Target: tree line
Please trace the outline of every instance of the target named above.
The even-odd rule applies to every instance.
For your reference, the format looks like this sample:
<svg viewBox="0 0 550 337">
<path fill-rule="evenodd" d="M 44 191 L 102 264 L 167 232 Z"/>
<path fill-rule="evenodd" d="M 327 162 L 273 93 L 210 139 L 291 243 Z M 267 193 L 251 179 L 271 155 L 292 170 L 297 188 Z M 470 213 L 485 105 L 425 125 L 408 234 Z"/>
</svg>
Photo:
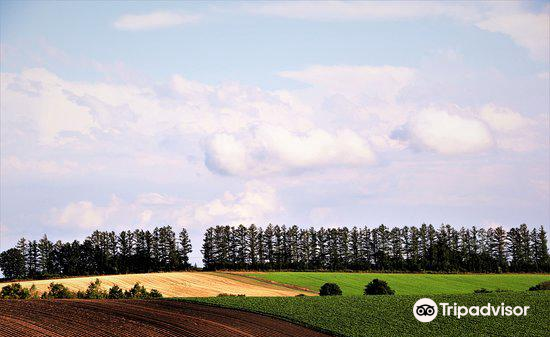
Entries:
<svg viewBox="0 0 550 337">
<path fill-rule="evenodd" d="M 185 228 L 179 231 L 178 238 L 170 226 L 156 227 L 153 231 L 146 230 L 122 231 L 118 235 L 113 231 L 95 231 L 82 242 L 75 240 L 71 242 L 51 242 L 45 234 L 42 239 L 30 241 L 24 238 L 20 239 L 15 247 L 0 253 L 0 267 L 6 279 L 47 278 L 54 276 L 70 276 L 151 272 L 183 270 L 190 268 L 189 258 L 192 248 L 189 236 Z"/>
<path fill-rule="evenodd" d="M 501 227 L 487 229 L 474 227 L 456 229 L 449 225 L 443 225 L 438 228 L 424 224 L 418 227 L 389 228 L 384 225 L 374 228 L 340 227 L 336 228 L 302 229 L 295 226 L 289 227 L 269 224 L 265 229 L 255 226 L 218 226 L 208 228 L 205 233 L 202 248 L 204 268 L 208 270 L 228 269 L 281 270 L 357 270 L 422 272 L 423 271 L 446 272 L 550 272 L 550 264 L 546 233 L 543 227 L 530 229 L 524 224 L 507 231 Z"/>
</svg>

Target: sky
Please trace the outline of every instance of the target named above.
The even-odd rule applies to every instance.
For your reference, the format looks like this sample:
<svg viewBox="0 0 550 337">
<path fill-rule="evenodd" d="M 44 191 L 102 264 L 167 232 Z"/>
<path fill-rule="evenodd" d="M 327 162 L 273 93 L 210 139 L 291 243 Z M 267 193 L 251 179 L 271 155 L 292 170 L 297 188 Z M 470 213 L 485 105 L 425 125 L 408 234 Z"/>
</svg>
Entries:
<svg viewBox="0 0 550 337">
<path fill-rule="evenodd" d="M 1 2 L 0 7 L 1 122 L 0 167 L 0 250 L 10 249 L 21 236 L 36 240 L 46 233 L 51 240 L 82 240 L 96 229 L 116 231 L 170 225 L 177 231 L 184 226 L 190 232 L 194 249 L 191 261 L 200 264 L 202 236 L 207 226 L 269 223 L 308 226 L 398 226 L 427 224 L 508 228 L 522 224 L 550 227 L 550 18 L 550 2 L 267 2 Z"/>
</svg>

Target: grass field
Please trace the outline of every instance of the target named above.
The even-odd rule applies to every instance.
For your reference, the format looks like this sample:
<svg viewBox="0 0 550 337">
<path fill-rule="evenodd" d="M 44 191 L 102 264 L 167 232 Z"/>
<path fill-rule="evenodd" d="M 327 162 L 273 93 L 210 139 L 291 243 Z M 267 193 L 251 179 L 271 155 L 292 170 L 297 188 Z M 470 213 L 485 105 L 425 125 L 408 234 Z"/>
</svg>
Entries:
<svg viewBox="0 0 550 337">
<path fill-rule="evenodd" d="M 310 289 L 317 292 L 323 283 L 330 282 L 337 283 L 341 288 L 344 295 L 362 295 L 364 286 L 369 283 L 372 279 L 377 278 L 387 281 L 390 286 L 399 295 L 446 294 L 465 294 L 472 293 L 475 289 L 484 288 L 492 290 L 499 288 L 504 290 L 523 291 L 542 281 L 550 280 L 550 274 L 403 274 L 320 272 L 268 272 L 264 273 L 246 273 L 246 275 L 279 283 L 293 285 Z"/>
<path fill-rule="evenodd" d="M 513 306 L 530 306 L 527 316 L 495 317 L 468 316 L 458 319 L 454 317 L 442 317 L 440 313 L 435 320 L 429 323 L 417 322 L 412 313 L 413 304 L 418 300 L 419 296 L 355 296 L 272 298 L 223 297 L 211 298 L 183 299 L 198 302 L 246 310 L 281 317 L 294 322 L 338 335 L 349 337 L 382 336 L 540 336 L 548 336 L 548 329 L 550 325 L 550 294 L 542 292 L 510 292 L 506 293 L 443 295 L 430 296 L 437 303 L 446 302 L 469 306 L 474 305 L 482 306 L 491 303 L 495 305 L 502 303 Z"/>
<path fill-rule="evenodd" d="M 289 288 L 262 282 L 239 275 L 205 272 L 167 272 L 165 273 L 129 274 L 78 277 L 49 280 L 34 280 L 18 282 L 24 287 L 31 287 L 34 283 L 39 293 L 46 291 L 48 286 L 51 282 L 62 283 L 72 291 L 85 290 L 89 284 L 97 278 L 102 282 L 102 286 L 107 289 L 116 284 L 123 289 L 130 289 L 137 281 L 149 290 L 154 288 L 160 291 L 164 297 L 192 297 L 215 296 L 221 293 L 238 294 L 244 294 L 248 296 L 294 296 L 300 292 Z M 0 288 L 10 283 L 0 283 Z"/>
</svg>

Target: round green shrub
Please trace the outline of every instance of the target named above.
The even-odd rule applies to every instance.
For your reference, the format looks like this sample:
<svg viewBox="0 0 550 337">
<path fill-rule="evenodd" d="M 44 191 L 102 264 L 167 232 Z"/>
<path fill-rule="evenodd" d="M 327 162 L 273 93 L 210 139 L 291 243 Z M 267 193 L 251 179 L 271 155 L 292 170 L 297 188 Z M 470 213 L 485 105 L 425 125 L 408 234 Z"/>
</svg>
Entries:
<svg viewBox="0 0 550 337">
<path fill-rule="evenodd" d="M 388 282 L 378 279 L 373 279 L 370 283 L 366 285 L 364 291 L 364 295 L 394 295 L 395 293 L 387 283 Z"/>
<path fill-rule="evenodd" d="M 335 283 L 326 283 L 321 286 L 319 293 L 320 296 L 333 296 L 342 295 L 342 292 L 339 286 Z"/>
</svg>

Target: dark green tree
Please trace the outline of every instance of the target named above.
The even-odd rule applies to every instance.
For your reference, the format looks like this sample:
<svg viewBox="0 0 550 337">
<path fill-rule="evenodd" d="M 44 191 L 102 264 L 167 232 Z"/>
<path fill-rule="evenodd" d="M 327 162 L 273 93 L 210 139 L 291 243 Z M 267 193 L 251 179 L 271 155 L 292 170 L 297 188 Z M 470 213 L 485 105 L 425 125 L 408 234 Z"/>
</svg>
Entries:
<svg viewBox="0 0 550 337">
<path fill-rule="evenodd" d="M 27 275 L 25 265 L 25 261 L 24 256 L 18 248 L 12 248 L 0 253 L 0 268 L 5 278 L 10 279 L 18 279 L 25 278 Z"/>
</svg>

